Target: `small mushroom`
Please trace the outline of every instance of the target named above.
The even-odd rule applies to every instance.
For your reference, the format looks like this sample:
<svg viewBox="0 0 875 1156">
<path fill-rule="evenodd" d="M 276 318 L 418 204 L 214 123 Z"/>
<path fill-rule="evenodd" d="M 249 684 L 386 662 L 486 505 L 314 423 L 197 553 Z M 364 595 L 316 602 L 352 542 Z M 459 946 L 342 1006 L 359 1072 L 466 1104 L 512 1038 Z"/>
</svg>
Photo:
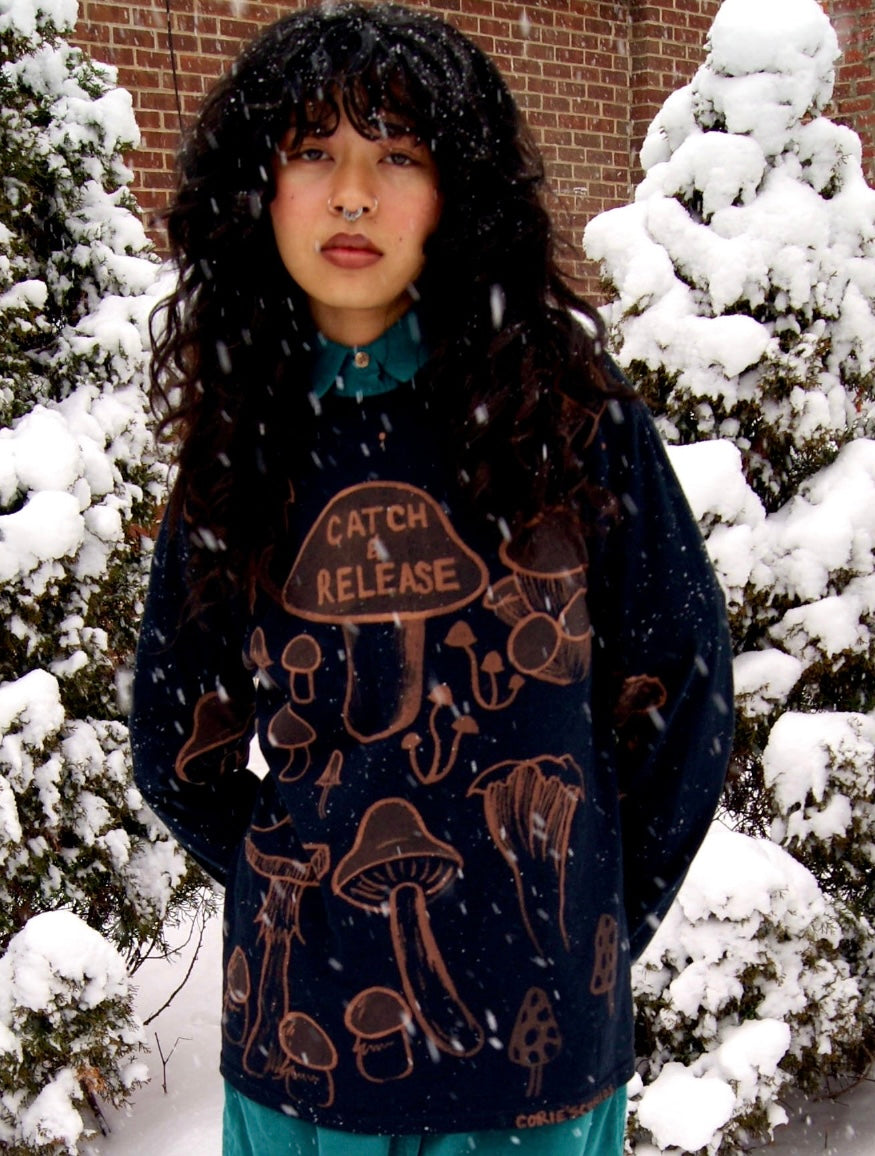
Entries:
<svg viewBox="0 0 875 1156">
<path fill-rule="evenodd" d="M 541 1092 L 544 1067 L 557 1057 L 562 1048 L 562 1040 L 552 1007 L 546 993 L 538 987 L 532 987 L 527 993 L 521 1006 L 512 1032 L 508 1052 L 511 1061 L 528 1069 L 529 1077 L 525 1093 L 527 1097 L 539 1096 Z"/>
<path fill-rule="evenodd" d="M 329 1107 L 333 1104 L 335 1096 L 333 1073 L 338 1061 L 337 1051 L 331 1039 L 318 1023 L 309 1016 L 300 1012 L 290 1012 L 281 1019 L 278 1030 L 279 1041 L 286 1060 L 277 1074 L 285 1077 L 286 1089 L 291 1098 L 295 1096 L 295 1084 L 299 1081 L 321 1084 L 321 1107 Z"/>
<path fill-rule="evenodd" d="M 309 621 L 336 623 L 342 627 L 347 659 L 347 683 L 343 716 L 347 732 L 364 743 L 383 739 L 410 726 L 421 707 L 425 621 L 458 610 L 480 596 L 489 577 L 484 562 L 459 539 L 438 503 L 425 491 L 399 483 L 369 482 L 344 490 L 329 503 L 303 543 L 282 592 L 285 609 Z M 366 660 L 367 677 L 359 667 Z"/>
<path fill-rule="evenodd" d="M 409 1037 L 412 1020 L 411 1013 L 402 997 L 392 989 L 381 987 L 372 987 L 361 992 L 349 1003 L 344 1014 L 345 1025 L 356 1038 L 354 1049 L 358 1071 L 369 1081 L 379 1083 L 405 1078 L 413 1071 L 413 1060 Z"/>
<path fill-rule="evenodd" d="M 273 660 L 268 650 L 263 628 L 259 626 L 254 629 L 250 641 L 248 654 L 245 658 L 248 666 L 257 670 L 257 679 L 260 685 L 270 688 L 276 685 L 268 672 Z"/>
<path fill-rule="evenodd" d="M 278 778 L 282 782 L 294 782 L 301 778 L 309 768 L 311 759 L 309 747 L 317 737 L 313 728 L 286 703 L 271 719 L 267 731 L 267 739 L 271 747 L 285 749 L 291 752 L 285 767 L 280 770 Z"/>
<path fill-rule="evenodd" d="M 431 929 L 426 903 L 451 885 L 463 863 L 455 848 L 435 838 L 427 829 L 418 811 L 404 799 L 390 798 L 375 803 L 363 816 L 353 847 L 334 870 L 332 890 L 352 904 L 368 912 L 384 914 L 388 912 L 392 942 L 406 1000 L 421 1028 L 439 1049 L 453 1056 L 471 1056 L 482 1048 L 485 1033 L 461 999 L 450 976 Z"/>
<path fill-rule="evenodd" d="M 341 773 L 344 759 L 341 751 L 336 749 L 331 752 L 325 770 L 316 781 L 315 785 L 322 788 L 317 806 L 317 815 L 323 819 L 327 816 L 328 799 L 330 792 L 341 783 Z"/>
<path fill-rule="evenodd" d="M 411 768 L 419 781 L 427 785 L 441 781 L 451 771 L 457 760 L 460 743 L 464 734 L 479 734 L 479 728 L 475 720 L 467 715 L 457 713 L 450 727 L 453 732 L 453 737 L 449 752 L 443 765 L 443 745 L 436 719 L 442 708 L 454 708 L 453 696 L 447 684 L 439 684 L 432 689 L 428 696 L 433 705 L 429 717 L 429 730 L 432 741 L 432 758 L 427 770 L 422 770 L 417 753 L 423 739 L 415 732 L 410 732 L 402 738 L 401 747 L 407 752 Z"/>
<path fill-rule="evenodd" d="M 472 693 L 478 705 L 487 710 L 497 710 L 506 708 L 513 700 L 525 681 L 518 675 L 513 675 L 510 680 L 510 695 L 501 701 L 496 676 L 504 671 L 504 664 L 500 654 L 496 651 L 489 651 L 480 664 L 474 648 L 477 640 L 469 625 L 463 621 L 458 621 L 451 628 L 444 640 L 446 645 L 463 650 L 468 657 L 470 672 Z M 490 687 L 488 697 L 482 693 L 480 682 L 480 672 L 487 675 Z"/>
<path fill-rule="evenodd" d="M 227 967 L 222 1022 L 223 1033 L 230 1043 L 240 1045 L 245 1040 L 249 1025 L 248 1007 L 251 994 L 251 983 L 248 963 L 242 948 L 238 945 L 233 950 Z"/>
<path fill-rule="evenodd" d="M 312 702 L 315 696 L 315 672 L 322 661 L 322 653 L 318 643 L 311 635 L 304 633 L 295 637 L 286 645 L 281 658 L 282 665 L 288 671 L 291 696 L 294 702 L 305 704 Z"/>
</svg>

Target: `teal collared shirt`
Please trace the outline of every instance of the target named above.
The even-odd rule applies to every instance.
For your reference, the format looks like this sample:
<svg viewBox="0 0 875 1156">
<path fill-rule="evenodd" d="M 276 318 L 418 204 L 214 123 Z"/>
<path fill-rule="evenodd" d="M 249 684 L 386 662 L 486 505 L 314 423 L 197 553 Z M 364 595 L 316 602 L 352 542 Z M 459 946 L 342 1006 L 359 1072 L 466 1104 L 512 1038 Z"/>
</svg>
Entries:
<svg viewBox="0 0 875 1156">
<path fill-rule="evenodd" d="M 373 396 L 388 392 L 410 379 L 426 362 L 428 354 L 422 339 L 416 313 L 411 309 L 374 342 L 363 346 L 349 347 L 329 340 L 320 333 L 312 367 L 312 391 L 317 398 L 323 398 L 332 388 L 340 396 L 356 397 Z"/>
</svg>

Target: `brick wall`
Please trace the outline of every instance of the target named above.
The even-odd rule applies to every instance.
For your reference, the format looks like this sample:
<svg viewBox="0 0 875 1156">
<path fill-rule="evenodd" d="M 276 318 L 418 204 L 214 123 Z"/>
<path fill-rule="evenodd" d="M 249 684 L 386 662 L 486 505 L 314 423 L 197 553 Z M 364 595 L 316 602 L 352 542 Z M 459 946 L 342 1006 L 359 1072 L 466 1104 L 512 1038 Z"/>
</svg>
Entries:
<svg viewBox="0 0 875 1156">
<path fill-rule="evenodd" d="M 875 186 L 875 0 L 829 0 L 826 7 L 838 36 L 843 55 L 837 71 L 834 106 L 830 111 L 834 119 L 851 127 L 860 135 L 863 147 L 864 173 L 869 184 Z"/>
<path fill-rule="evenodd" d="M 541 145 L 551 180 L 553 212 L 563 232 L 577 244 L 584 224 L 595 213 L 627 201 L 640 177 L 636 155 L 646 128 L 668 93 L 687 81 L 704 58 L 704 39 L 720 0 L 546 0 L 527 4 L 512 0 L 447 0 L 431 3 L 408 1 L 449 18 L 498 60 Z M 302 4 L 302 0 L 280 3 L 239 0 L 81 0 L 77 40 L 97 58 L 118 66 L 120 84 L 131 90 L 143 139 L 141 148 L 129 158 L 136 175 L 135 192 L 148 220 L 166 203 L 180 127 L 194 114 L 204 93 L 248 40 L 270 21 Z M 847 54 L 837 93 L 840 114 L 865 136 L 870 174 L 872 170 L 875 97 L 873 93 L 873 0 L 830 0 L 830 10 Z M 588 293 L 598 295 L 596 271 L 580 258 L 570 264 Z M 151 232 L 160 248 L 163 234 L 157 225 Z"/>
</svg>

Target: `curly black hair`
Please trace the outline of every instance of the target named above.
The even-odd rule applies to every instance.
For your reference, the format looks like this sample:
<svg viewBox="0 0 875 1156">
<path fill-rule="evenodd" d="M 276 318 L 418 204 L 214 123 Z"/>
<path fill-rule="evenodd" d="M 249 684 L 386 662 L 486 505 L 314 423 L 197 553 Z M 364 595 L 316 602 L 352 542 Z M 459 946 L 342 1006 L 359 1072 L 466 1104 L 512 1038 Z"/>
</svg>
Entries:
<svg viewBox="0 0 875 1156">
<path fill-rule="evenodd" d="M 576 450 L 578 432 L 608 395 L 624 388 L 605 373 L 599 314 L 573 290 L 557 264 L 557 238 L 543 202 L 544 165 L 498 68 L 471 41 L 442 19 L 395 4 L 327 3 L 292 13 L 263 31 L 210 93 L 180 152 L 178 188 L 165 217 L 178 278 L 174 292 L 153 316 L 152 400 L 164 430 L 175 436 L 179 469 L 172 507 L 190 523 L 198 576 L 196 603 L 251 587 L 262 559 L 281 530 L 295 461 L 307 455 L 315 416 L 308 398 L 310 356 L 314 335 L 305 296 L 286 271 L 277 253 L 268 207 L 275 194 L 275 164 L 281 143 L 293 131 L 292 147 L 306 132 L 331 132 L 343 114 L 362 135 L 376 137 L 383 117 L 401 124 L 429 147 L 435 161 L 443 205 L 439 225 L 426 244 L 424 269 L 416 287 L 420 324 L 431 355 L 422 383 L 430 421 L 444 422 L 471 498 L 518 528 L 547 508 L 572 507 L 587 487 Z"/>
</svg>

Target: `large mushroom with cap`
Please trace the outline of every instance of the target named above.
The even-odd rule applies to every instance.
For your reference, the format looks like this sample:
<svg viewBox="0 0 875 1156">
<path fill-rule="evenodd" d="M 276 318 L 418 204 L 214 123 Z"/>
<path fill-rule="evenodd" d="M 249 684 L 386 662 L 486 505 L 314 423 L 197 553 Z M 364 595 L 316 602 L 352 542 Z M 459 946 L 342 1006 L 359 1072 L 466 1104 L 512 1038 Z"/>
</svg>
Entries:
<svg viewBox="0 0 875 1156">
<path fill-rule="evenodd" d="M 455 848 L 431 835 L 418 811 L 404 799 L 388 798 L 375 803 L 363 816 L 353 847 L 335 868 L 332 880 L 333 891 L 355 906 L 372 913 L 388 914 L 392 941 L 406 1001 L 420 1027 L 439 1050 L 454 1056 L 472 1056 L 483 1046 L 484 1034 L 482 1028 L 460 998 L 432 932 L 426 904 L 452 884 L 464 862 Z"/>
<path fill-rule="evenodd" d="M 219 691 L 210 691 L 202 696 L 195 705 L 192 731 L 177 755 L 175 769 L 177 776 L 185 782 L 204 783 L 218 766 L 221 773 L 228 773 L 245 765 L 248 755 L 248 747 L 243 741 L 251 728 L 254 712 L 253 704 L 240 702 Z"/>
<path fill-rule="evenodd" d="M 485 563 L 460 540 L 438 503 L 424 491 L 405 484 L 379 481 L 352 487 L 336 495 L 324 510 L 303 543 L 284 586 L 282 598 L 286 610 L 310 621 L 336 624 L 342 627 L 347 661 L 347 683 L 343 715 L 346 731 L 364 743 L 383 739 L 408 727 L 418 714 L 422 698 L 423 658 L 426 620 L 457 611 L 480 596 L 489 582 Z"/>
</svg>

